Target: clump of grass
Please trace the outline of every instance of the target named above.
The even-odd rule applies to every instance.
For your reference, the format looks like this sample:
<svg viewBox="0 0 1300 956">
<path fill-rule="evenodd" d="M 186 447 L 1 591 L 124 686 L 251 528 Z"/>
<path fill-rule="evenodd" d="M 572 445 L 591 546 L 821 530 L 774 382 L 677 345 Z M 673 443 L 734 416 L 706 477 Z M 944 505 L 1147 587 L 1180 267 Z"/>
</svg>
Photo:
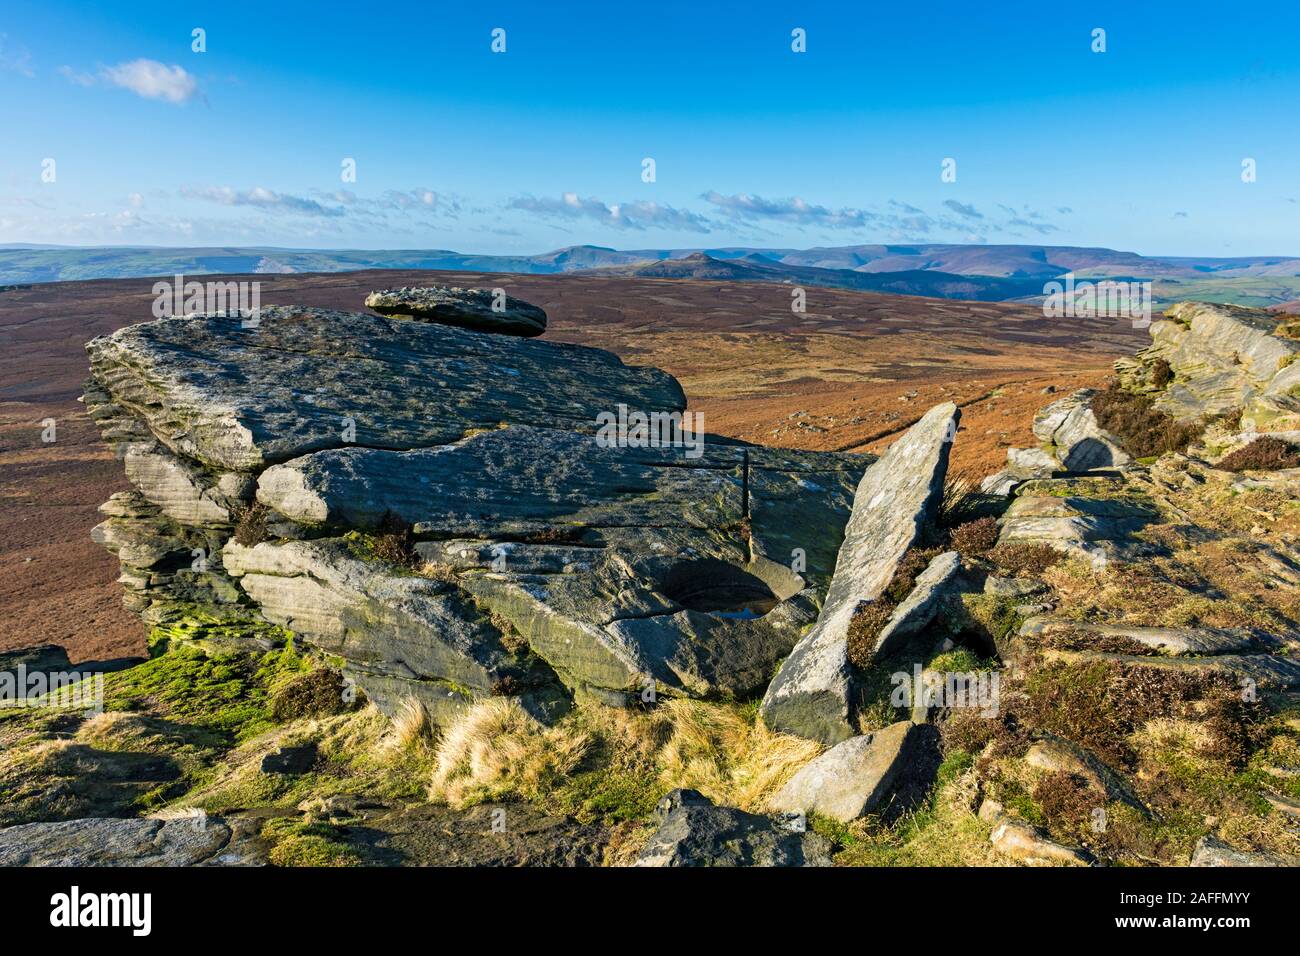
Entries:
<svg viewBox="0 0 1300 956">
<path fill-rule="evenodd" d="M 985 517 L 962 523 L 952 529 L 949 536 L 949 547 L 967 556 L 983 556 L 996 545 L 999 533 L 997 522 L 993 517 Z"/>
<path fill-rule="evenodd" d="M 278 721 L 283 722 L 309 716 L 316 717 L 342 713 L 350 707 L 346 692 L 347 687 L 340 672 L 331 668 L 316 668 L 281 685 L 271 698 L 272 716 Z"/>
<path fill-rule="evenodd" d="M 1106 389 L 1093 397 L 1091 407 L 1099 426 L 1117 436 L 1123 449 L 1135 459 L 1157 457 L 1168 452 L 1181 452 L 1203 432 L 1204 424 L 1200 422 L 1181 422 L 1154 407 L 1154 401 L 1150 396 L 1130 393 L 1113 381 Z"/>
<path fill-rule="evenodd" d="M 245 547 L 251 547 L 269 539 L 268 524 L 270 512 L 266 506 L 256 501 L 232 507 L 232 516 L 235 520 L 233 537 L 238 544 Z"/>
<path fill-rule="evenodd" d="M 666 786 L 695 788 L 716 801 L 750 810 L 758 810 L 803 765 L 817 755 L 821 747 L 814 742 L 790 735 L 773 732 L 749 711 L 688 700 L 673 700 L 662 707 L 670 731 L 665 742 L 656 754 L 661 780 Z"/>
<path fill-rule="evenodd" d="M 937 510 L 936 524 L 938 529 L 950 529 L 986 516 L 1003 506 L 1005 502 L 1002 498 L 985 494 L 979 490 L 980 478 L 968 472 L 962 472 L 947 478 Z"/>
<path fill-rule="evenodd" d="M 1107 801 L 1106 794 L 1097 790 L 1084 778 L 1066 771 L 1049 771 L 1039 779 L 1032 793 L 1033 800 L 1053 832 L 1065 832 L 1077 837 L 1084 836 L 1090 827 L 1094 810 L 1105 805 Z"/>
<path fill-rule="evenodd" d="M 590 737 L 567 726 L 545 727 L 524 711 L 516 698 L 490 697 L 471 706 L 447 728 L 439 744 L 429 795 L 459 808 L 513 794 L 528 799 L 540 799 L 578 765 L 590 744 Z"/>
<path fill-rule="evenodd" d="M 1018 718 L 1029 726 L 1071 739 L 1095 751 L 1105 760 L 1119 766 L 1132 766 L 1136 757 L 1129 737 L 1148 721 L 1161 717 L 1196 714 L 1195 704 L 1208 700 L 1220 700 L 1239 693 L 1230 680 L 1221 675 L 1182 672 L 1108 661 L 1044 662 L 1025 677 Z"/>
<path fill-rule="evenodd" d="M 270 820 L 263 826 L 262 836 L 273 844 L 268 856 L 273 865 L 283 867 L 346 867 L 363 865 L 363 861 L 357 851 L 346 843 L 339 828 L 326 823 L 306 821 L 282 817 Z"/>
<path fill-rule="evenodd" d="M 1290 443 L 1272 436 L 1261 436 L 1226 456 L 1217 463 L 1216 467 L 1223 470 L 1237 472 L 1251 470 L 1280 470 L 1300 467 L 1300 451 Z"/>
<path fill-rule="evenodd" d="M 1066 555 L 1051 545 L 1043 542 L 1010 542 L 998 545 L 987 552 L 987 557 L 1001 570 L 1011 576 L 1026 577 L 1039 577 L 1048 569 L 1065 559 Z"/>
<path fill-rule="evenodd" d="M 434 731 L 427 708 L 419 699 L 413 696 L 407 696 L 402 699 L 390 721 L 390 730 L 383 742 L 384 749 L 397 752 L 408 751 L 424 751 L 431 747 L 434 737 Z"/>
</svg>

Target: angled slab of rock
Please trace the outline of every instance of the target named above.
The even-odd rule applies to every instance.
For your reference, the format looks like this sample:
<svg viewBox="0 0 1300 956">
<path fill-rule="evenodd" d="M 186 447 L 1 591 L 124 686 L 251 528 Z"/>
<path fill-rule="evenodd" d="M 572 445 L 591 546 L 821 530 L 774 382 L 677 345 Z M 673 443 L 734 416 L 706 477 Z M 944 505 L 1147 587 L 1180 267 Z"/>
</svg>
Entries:
<svg viewBox="0 0 1300 956">
<path fill-rule="evenodd" d="M 1048 659 L 1071 660 L 1103 660 L 1135 666 L 1164 669 L 1177 672 L 1221 674 L 1240 682 L 1248 682 L 1257 688 L 1270 690 L 1289 690 L 1300 687 L 1300 662 L 1284 656 L 1265 653 L 1241 654 L 1226 653 L 1213 656 L 1148 656 L 1088 651 L 1073 651 L 1049 649 L 1043 652 Z"/>
<path fill-rule="evenodd" d="M 458 577 L 457 583 L 480 607 L 508 621 L 574 690 L 639 694 L 649 680 L 671 693 L 748 695 L 759 691 L 814 618 L 848 514 L 850 497 L 865 464 L 848 456 L 828 456 L 709 444 L 697 458 L 686 448 L 607 448 L 591 436 L 521 425 L 478 434 L 453 445 L 405 452 L 353 448 L 315 453 L 268 469 L 260 476 L 257 499 L 293 521 L 318 527 L 372 528 L 395 515 L 422 537 L 447 537 L 417 544 L 419 552 Z M 762 555 L 789 553 L 788 541 L 803 528 L 809 578 Z"/>
<path fill-rule="evenodd" d="M 365 306 L 385 316 L 466 328 L 484 332 L 530 337 L 542 334 L 546 330 L 547 318 L 545 311 L 534 305 L 491 289 L 465 289 L 457 287 L 406 287 L 397 289 L 372 292 L 366 297 Z"/>
<path fill-rule="evenodd" d="M 812 831 L 792 829 L 786 821 L 715 805 L 696 790 L 678 789 L 664 797 L 658 806 L 659 826 L 636 861 L 635 866 L 654 867 L 715 866 L 724 867 L 827 866 L 831 864 L 829 842 Z"/>
<path fill-rule="evenodd" d="M 1009 495 L 1016 485 L 1026 480 L 1049 477 L 1062 468 L 1060 462 L 1041 448 L 1009 448 L 1007 454 L 1007 465 L 1000 471 L 986 477 L 981 482 L 980 489 L 984 494 L 1003 496 Z"/>
<path fill-rule="evenodd" d="M 1058 627 L 1069 627 L 1106 637 L 1115 637 L 1133 641 L 1167 656 L 1201 656 L 1242 653 L 1256 648 L 1261 643 L 1255 633 L 1247 629 L 1228 629 L 1201 627 L 1173 628 L 1115 625 L 1095 625 L 1061 622 Z"/>
<path fill-rule="evenodd" d="M 1093 857 L 1084 850 L 1063 845 L 1053 841 L 1036 828 L 1021 821 L 1003 817 L 995 822 L 990 841 L 997 850 L 1028 866 L 1088 866 L 1095 862 Z"/>
<path fill-rule="evenodd" d="M 850 710 L 850 676 L 847 655 L 847 631 L 860 603 L 876 599 L 888 584 L 903 554 L 915 543 L 941 498 L 950 449 L 960 414 L 953 402 L 933 407 L 880 457 L 865 473 L 859 485 L 828 595 L 816 625 L 797 645 L 772 682 L 763 700 L 762 713 L 769 726 L 827 743 L 837 743 L 853 735 Z"/>
<path fill-rule="evenodd" d="M 1084 558 L 1093 558 L 1099 548 L 1108 557 L 1124 557 L 1141 553 L 1144 543 L 1132 540 L 1132 536 L 1160 518 L 1160 512 L 1151 500 L 1139 495 L 1119 495 L 1097 498 L 1071 493 L 1073 489 L 1070 479 L 1041 479 L 1026 483 L 1017 489 L 1016 497 L 1000 519 L 999 543 L 1044 543 Z"/>
<path fill-rule="evenodd" d="M 0 866 L 164 866 L 169 867 L 190 866 L 220 862 L 219 857 L 231 838 L 231 828 L 216 818 L 141 819 L 87 818 L 58 822 L 25 824 L 0 830 Z"/>
<path fill-rule="evenodd" d="M 913 590 L 897 607 L 878 635 L 872 657 L 876 661 L 904 649 L 909 641 L 928 628 L 942 610 L 943 604 L 959 580 L 962 569 L 961 557 L 955 550 L 937 555 L 922 573 L 917 576 Z"/>
<path fill-rule="evenodd" d="M 598 415 L 624 404 L 635 411 L 671 413 L 685 408 L 684 392 L 672 377 L 657 369 L 626 366 L 613 354 L 592 348 L 535 341 L 359 313 L 279 306 L 262 309 L 255 324 L 222 315 L 169 318 L 125 328 L 87 343 L 95 391 L 108 406 L 146 425 L 152 436 L 179 455 L 220 471 L 250 472 L 313 451 L 350 445 L 395 449 L 427 447 L 460 440 L 467 432 L 511 423 L 594 432 Z"/>
<path fill-rule="evenodd" d="M 907 720 L 874 732 L 845 740 L 831 748 L 801 768 L 770 802 L 771 809 L 795 813 L 815 811 L 846 823 L 878 809 L 893 793 L 896 784 L 919 746 L 926 729 Z"/>
<path fill-rule="evenodd" d="M 1078 472 L 1101 468 L 1111 468 L 1128 464 L 1132 459 L 1122 449 L 1116 436 L 1100 427 L 1091 408 L 1091 402 L 1097 393 L 1096 389 L 1084 389 L 1075 392 L 1046 406 L 1034 418 L 1033 429 L 1035 436 L 1051 449 L 1052 455 L 1064 470 Z"/>
<path fill-rule="evenodd" d="M 1227 843 L 1215 837 L 1207 835 L 1201 838 L 1196 845 L 1190 861 L 1191 867 L 1275 867 L 1294 866 L 1295 862 L 1276 854 L 1238 850 Z"/>
</svg>

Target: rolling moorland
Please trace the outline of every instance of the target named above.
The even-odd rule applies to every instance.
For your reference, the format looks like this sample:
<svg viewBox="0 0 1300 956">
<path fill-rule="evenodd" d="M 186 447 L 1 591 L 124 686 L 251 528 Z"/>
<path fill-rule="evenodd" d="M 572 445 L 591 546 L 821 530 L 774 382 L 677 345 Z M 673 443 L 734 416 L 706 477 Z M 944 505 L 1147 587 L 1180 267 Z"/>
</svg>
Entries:
<svg viewBox="0 0 1300 956">
<path fill-rule="evenodd" d="M 981 301 L 1041 301 L 1044 282 L 1070 271 L 1081 279 L 1151 280 L 1157 306 L 1189 298 L 1270 308 L 1300 299 L 1300 259 L 1291 256 L 1223 257 L 1152 257 L 1101 248 L 1006 245 L 868 245 L 803 249 L 742 247 L 620 250 L 593 246 L 572 246 L 536 255 L 505 256 L 465 254 L 448 250 L 311 250 L 272 248 L 197 248 L 0 246 L 0 285 L 177 274 L 327 272 L 372 269 L 413 269 L 530 274 L 606 271 L 610 275 L 787 283 Z"/>
<path fill-rule="evenodd" d="M 379 272 L 267 277 L 265 329 L 240 340 L 222 319 L 175 320 L 96 341 L 87 383 L 85 339 L 150 319 L 151 282 L 122 279 L 0 292 L 5 368 L 0 436 L 9 648 L 57 643 L 75 660 L 143 654 L 145 629 L 120 598 L 150 622 L 149 660 L 108 674 L 108 713 L 86 720 L 35 711 L 0 722 L 5 822 L 37 829 L 0 832 L 0 861 L 47 862 L 80 854 L 123 862 L 164 852 L 163 862 L 379 863 L 722 864 L 1275 865 L 1300 854 L 1295 643 L 1300 556 L 1293 547 L 1299 409 L 1295 329 L 1269 312 L 1180 306 L 1148 332 L 1112 319 L 1047 320 L 1037 308 L 817 288 L 804 315 L 792 315 L 785 290 L 761 283 L 588 275 L 529 276 Z M 371 289 L 427 284 L 498 285 L 550 315 L 542 339 L 487 336 L 361 313 Z M 703 412 L 711 449 L 701 463 L 599 452 L 563 432 L 585 380 L 596 407 L 620 397 Z M 593 634 L 538 625 L 509 584 L 519 574 L 560 620 L 581 620 L 625 573 L 653 586 L 604 626 L 607 640 L 633 638 L 662 697 L 654 707 L 612 706 L 637 677 L 566 647 Z M 895 702 L 888 677 L 915 664 L 920 685 L 955 670 L 1004 680 L 1000 712 L 971 711 L 950 700 Z M 341 456 L 316 435 L 341 395 L 387 422 Z M 251 445 L 205 445 L 226 400 L 284 422 Z M 229 511 L 223 468 L 262 469 L 261 514 Z M 187 556 L 195 535 L 222 542 L 224 569 L 168 570 L 171 551 Z M 214 398 L 187 424 L 167 410 L 193 386 Z M 483 574 L 482 551 L 497 538 L 512 548 L 505 574 Z M 460 465 L 412 452 L 459 435 Z M 780 566 L 793 541 L 809 549 L 802 582 Z M 361 684 L 370 706 L 340 696 L 340 672 Z M 219 597 L 234 574 L 255 602 Z M 690 576 L 654 554 L 695 554 Z M 808 812 L 809 830 L 790 829 L 775 812 Z M 451 350 L 439 378 L 420 374 L 420 364 Z M 869 602 L 839 614 L 847 582 Z M 698 628 L 711 638 L 673 646 L 671 634 Z M 186 451 L 188 464 L 152 443 L 151 433 Z M 583 462 L 581 495 L 562 475 Z M 439 653 L 412 657 L 413 636 Z"/>
</svg>

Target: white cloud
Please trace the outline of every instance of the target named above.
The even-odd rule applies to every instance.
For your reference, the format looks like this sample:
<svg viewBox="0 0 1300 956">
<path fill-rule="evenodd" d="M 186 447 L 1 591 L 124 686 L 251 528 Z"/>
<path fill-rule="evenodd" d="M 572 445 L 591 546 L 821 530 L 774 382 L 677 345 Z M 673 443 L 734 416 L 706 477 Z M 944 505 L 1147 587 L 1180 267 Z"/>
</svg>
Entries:
<svg viewBox="0 0 1300 956">
<path fill-rule="evenodd" d="M 237 190 L 227 186 L 208 186 L 204 187 L 186 187 L 181 190 L 181 195 L 186 198 L 202 200 L 228 206 L 240 206 L 253 207 L 268 211 L 311 216 L 336 217 L 344 215 L 343 208 L 325 206 L 313 199 L 276 192 L 260 186 L 245 190 Z"/>
<path fill-rule="evenodd" d="M 161 100 L 175 104 L 186 103 L 200 92 L 198 83 L 194 76 L 178 65 L 168 65 L 151 59 L 141 58 L 101 69 L 96 75 L 62 65 L 58 72 L 71 82 L 87 87 L 103 83 L 126 89 L 144 98 Z"/>
<path fill-rule="evenodd" d="M 760 196 L 747 194 L 723 195 L 713 190 L 702 195 L 704 199 L 733 218 L 744 219 L 771 219 L 805 225 L 836 229 L 854 229 L 863 228 L 878 218 L 875 214 L 862 210 L 850 208 L 833 209 L 810 203 L 798 196 L 780 199 L 766 199 Z"/>
<path fill-rule="evenodd" d="M 508 208 L 530 212 L 546 217 L 575 219 L 590 218 L 612 228 L 642 230 L 648 228 L 672 228 L 703 233 L 710 232 L 708 220 L 699 214 L 650 201 L 638 201 L 608 204 L 596 198 L 584 198 L 573 192 L 566 192 L 558 199 L 550 197 L 538 198 L 527 196 L 513 198 L 508 204 Z"/>
</svg>

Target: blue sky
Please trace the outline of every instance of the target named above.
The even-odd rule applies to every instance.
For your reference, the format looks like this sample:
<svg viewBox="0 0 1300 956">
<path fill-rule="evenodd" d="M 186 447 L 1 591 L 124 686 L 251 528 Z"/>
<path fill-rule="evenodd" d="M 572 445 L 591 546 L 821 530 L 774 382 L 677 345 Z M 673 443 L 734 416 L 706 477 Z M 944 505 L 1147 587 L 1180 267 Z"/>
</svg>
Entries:
<svg viewBox="0 0 1300 956">
<path fill-rule="evenodd" d="M 122 6 L 7 0 L 0 18 L 0 242 L 456 249 L 469 252 L 530 253 L 583 242 L 625 248 L 846 245 L 879 242 L 969 242 L 1097 245 L 1164 255 L 1300 254 L 1300 57 L 1300 3 L 1266 2 L 1230 9 L 1207 3 L 718 3 L 244 4 L 135 3 Z M 790 50 L 794 28 L 806 30 L 807 52 Z M 492 29 L 505 29 L 506 52 L 492 53 Z M 956 159 L 956 182 L 941 182 L 941 163 Z M 195 27 L 206 30 L 206 53 L 191 50 Z M 1257 181 L 1242 182 L 1242 161 L 1255 160 Z M 1105 29 L 1106 52 L 1091 52 L 1095 28 Z M 642 160 L 655 159 L 655 182 L 642 182 Z M 356 161 L 356 182 L 340 180 L 346 158 Z M 45 160 L 54 159 L 54 182 L 41 181 Z"/>
</svg>

